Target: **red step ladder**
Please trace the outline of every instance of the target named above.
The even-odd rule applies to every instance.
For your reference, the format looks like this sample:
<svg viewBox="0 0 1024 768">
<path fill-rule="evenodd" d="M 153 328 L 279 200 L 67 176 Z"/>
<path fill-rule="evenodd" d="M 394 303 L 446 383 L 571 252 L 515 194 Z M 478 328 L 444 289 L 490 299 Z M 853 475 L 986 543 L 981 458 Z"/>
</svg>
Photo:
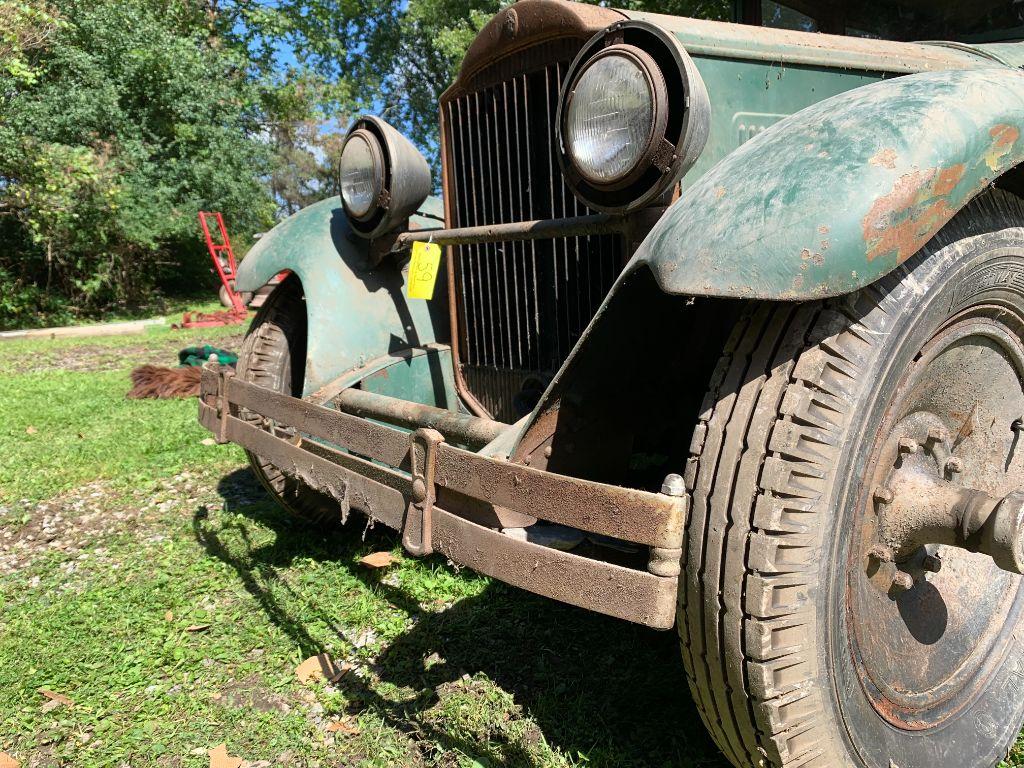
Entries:
<svg viewBox="0 0 1024 768">
<path fill-rule="evenodd" d="M 224 291 L 230 300 L 231 306 L 226 312 L 198 313 L 193 317 L 191 312 L 184 313 L 181 327 L 209 327 L 242 323 L 248 318 L 248 312 L 240 294 L 235 290 L 234 283 L 237 272 L 237 264 L 221 212 L 200 211 L 198 216 L 205 239 L 215 270 L 219 277 Z"/>
</svg>

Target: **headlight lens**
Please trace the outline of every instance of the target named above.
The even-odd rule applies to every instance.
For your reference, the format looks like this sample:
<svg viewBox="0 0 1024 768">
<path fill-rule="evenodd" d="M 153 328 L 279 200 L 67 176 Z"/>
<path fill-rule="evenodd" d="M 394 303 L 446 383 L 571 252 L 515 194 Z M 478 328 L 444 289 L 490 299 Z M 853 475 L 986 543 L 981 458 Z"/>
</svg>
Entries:
<svg viewBox="0 0 1024 768">
<path fill-rule="evenodd" d="M 655 113 L 654 96 L 648 75 L 636 60 L 623 55 L 610 54 L 597 59 L 582 72 L 574 86 L 566 117 L 566 137 L 569 155 L 581 175 L 589 181 L 599 184 L 615 183 L 629 175 L 645 156 L 653 128 Z"/>
<path fill-rule="evenodd" d="M 383 187 L 382 153 L 377 139 L 366 131 L 357 131 L 350 136 L 344 147 L 339 161 L 341 194 L 344 204 L 350 215 L 358 219 L 366 217 L 374 211 Z"/>
</svg>

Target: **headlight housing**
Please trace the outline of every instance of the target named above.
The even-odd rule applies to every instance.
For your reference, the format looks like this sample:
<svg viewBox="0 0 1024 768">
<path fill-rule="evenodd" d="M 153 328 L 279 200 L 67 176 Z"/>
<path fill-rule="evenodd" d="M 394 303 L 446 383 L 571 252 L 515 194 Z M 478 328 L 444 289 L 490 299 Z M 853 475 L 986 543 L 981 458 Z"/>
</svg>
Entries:
<svg viewBox="0 0 1024 768">
<path fill-rule="evenodd" d="M 631 20 L 614 24 L 590 40 L 570 66 L 560 96 L 557 122 L 559 159 L 566 182 L 580 200 L 593 209 L 620 214 L 652 203 L 669 191 L 700 155 L 709 134 L 710 108 L 707 91 L 690 57 L 672 35 L 647 22 Z"/>
<path fill-rule="evenodd" d="M 376 116 L 362 116 L 352 125 L 342 146 L 339 161 L 339 183 L 343 207 L 354 233 L 366 238 L 373 238 L 400 228 L 422 204 L 432 189 L 429 165 L 416 148 L 392 126 Z"/>
</svg>

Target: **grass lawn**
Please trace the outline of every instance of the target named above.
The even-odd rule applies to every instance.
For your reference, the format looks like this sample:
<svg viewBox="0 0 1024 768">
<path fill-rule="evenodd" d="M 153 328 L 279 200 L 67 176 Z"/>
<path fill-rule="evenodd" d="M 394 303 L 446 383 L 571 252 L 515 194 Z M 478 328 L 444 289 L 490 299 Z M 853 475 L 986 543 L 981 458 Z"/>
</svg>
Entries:
<svg viewBox="0 0 1024 768">
<path fill-rule="evenodd" d="M 395 534 L 353 518 L 346 528 L 326 536 L 295 524 L 273 506 L 250 473 L 238 447 L 209 445 L 195 421 L 195 402 L 126 401 L 127 372 L 139 363 L 173 364 L 178 348 L 203 341 L 238 350 L 239 328 L 184 332 L 153 328 L 146 335 L 90 340 L 0 343 L 0 577 L 0 748 L 27 766 L 195 767 L 211 765 L 207 750 L 220 744 L 251 766 L 638 767 L 728 768 L 705 734 L 686 688 L 673 633 L 655 632 L 537 598 L 433 559 L 402 558 Z M 295 667 L 317 653 L 327 653 L 348 671 L 335 682 L 298 680 Z M 370 570 L 357 561 L 368 552 L 394 551 L 398 563 L 386 570 Z M 1024 768 L 1024 749 L 1007 765 Z"/>
<path fill-rule="evenodd" d="M 346 528 L 327 536 L 295 524 L 275 508 L 255 481 L 237 447 L 203 444 L 208 435 L 195 423 L 195 402 L 126 401 L 129 369 L 144 362 L 174 364 L 178 348 L 203 341 L 238 350 L 241 331 L 229 328 L 187 332 L 152 329 L 142 336 L 0 343 L 0 591 L 0 748 L 27 766 L 209 766 L 207 750 L 221 744 L 252 766 L 700 766 L 727 767 L 705 735 L 686 688 L 673 633 L 659 633 L 556 604 L 447 565 L 443 558 L 402 558 L 395 534 L 354 517 Z M 322 651 L 349 669 L 337 682 L 298 681 L 295 666 Z M 380 549 L 395 552 L 397 564 L 371 571 L 358 558 Z M 40 689 L 69 697 L 71 704 L 39 693 Z"/>
</svg>

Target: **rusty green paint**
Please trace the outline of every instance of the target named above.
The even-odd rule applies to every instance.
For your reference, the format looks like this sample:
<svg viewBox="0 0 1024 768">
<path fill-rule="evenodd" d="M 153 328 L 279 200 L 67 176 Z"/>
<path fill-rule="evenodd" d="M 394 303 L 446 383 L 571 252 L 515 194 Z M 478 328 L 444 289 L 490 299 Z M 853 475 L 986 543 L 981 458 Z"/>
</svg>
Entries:
<svg viewBox="0 0 1024 768">
<path fill-rule="evenodd" d="M 447 341 L 449 333 L 446 297 L 443 280 L 439 280 L 433 301 L 410 299 L 406 296 L 407 259 L 399 262 L 389 255 L 379 265 L 371 266 L 366 242 L 353 234 L 337 196 L 314 204 L 281 222 L 252 248 L 240 264 L 237 285 L 240 290 L 253 291 L 283 269 L 296 272 L 304 287 L 309 325 L 306 368 L 305 395 L 386 353 L 409 347 Z M 440 216 L 441 201 L 430 197 L 421 210 Z M 411 227 L 435 227 L 438 221 L 423 217 L 413 217 Z M 445 391 L 450 373 L 438 369 L 438 391 Z M 450 356 L 436 358 L 450 368 Z M 419 385 L 417 391 L 430 391 Z"/>
<path fill-rule="evenodd" d="M 395 360 L 390 364 L 363 377 L 360 382 L 360 388 L 367 391 L 456 411 L 460 410 L 459 401 L 456 392 L 450 347 L 438 347 L 423 354 Z"/>
<path fill-rule="evenodd" d="M 1002 173 L 1024 160 L 1024 73 L 1004 67 L 981 68 L 909 75 L 869 85 L 831 97 L 782 120 L 722 159 L 681 196 L 651 231 L 632 260 L 629 270 L 649 265 L 663 291 L 678 294 L 797 300 L 848 293 L 879 279 L 919 250 L 954 214 Z"/>
</svg>

